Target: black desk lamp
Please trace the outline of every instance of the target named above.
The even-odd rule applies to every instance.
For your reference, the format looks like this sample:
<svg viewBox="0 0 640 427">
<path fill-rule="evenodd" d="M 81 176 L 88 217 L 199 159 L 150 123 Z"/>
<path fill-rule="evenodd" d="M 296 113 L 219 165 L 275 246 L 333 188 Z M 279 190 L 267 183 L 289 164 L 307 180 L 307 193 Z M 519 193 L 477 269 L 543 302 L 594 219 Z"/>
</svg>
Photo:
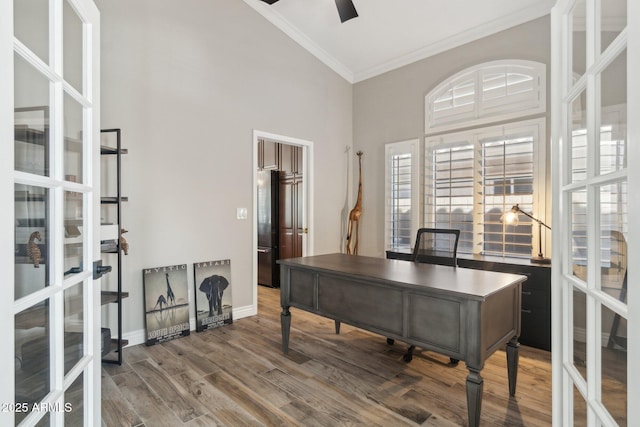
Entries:
<svg viewBox="0 0 640 427">
<path fill-rule="evenodd" d="M 531 262 L 542 264 L 550 264 L 551 262 L 550 258 L 544 257 L 542 250 L 542 226 L 546 227 L 547 229 L 551 230 L 551 228 L 542 221 L 534 217 L 530 214 L 524 211 L 519 208 L 518 203 L 517 205 L 512 206 L 511 210 L 505 213 L 502 218 L 505 223 L 517 225 L 519 221 L 518 218 L 518 213 L 521 213 L 530 218 L 534 221 L 538 223 L 539 231 L 539 252 L 538 256 L 531 258 Z"/>
</svg>

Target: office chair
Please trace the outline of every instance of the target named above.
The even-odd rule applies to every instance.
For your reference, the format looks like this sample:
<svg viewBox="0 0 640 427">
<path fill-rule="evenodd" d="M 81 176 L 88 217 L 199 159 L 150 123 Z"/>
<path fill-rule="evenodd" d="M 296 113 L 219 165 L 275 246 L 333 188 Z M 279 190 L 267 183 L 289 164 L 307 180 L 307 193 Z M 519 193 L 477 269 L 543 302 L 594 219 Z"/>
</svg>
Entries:
<svg viewBox="0 0 640 427">
<path fill-rule="evenodd" d="M 460 230 L 456 229 L 432 228 L 420 228 L 417 232 L 416 240 L 413 251 L 411 260 L 415 262 L 443 265 L 457 267 L 457 251 L 459 240 Z M 415 346 L 410 345 L 403 357 L 404 362 L 411 362 Z M 392 338 L 387 338 L 387 343 L 391 345 L 395 342 Z M 457 364 L 458 360 L 450 358 L 452 364 Z"/>
</svg>

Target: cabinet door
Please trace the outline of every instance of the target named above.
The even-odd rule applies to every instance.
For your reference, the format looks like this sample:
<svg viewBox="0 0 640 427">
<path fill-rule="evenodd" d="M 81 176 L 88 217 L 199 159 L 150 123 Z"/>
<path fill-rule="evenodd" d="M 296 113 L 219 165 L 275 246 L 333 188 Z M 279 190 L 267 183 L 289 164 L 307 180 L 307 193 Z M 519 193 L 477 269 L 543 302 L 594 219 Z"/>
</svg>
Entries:
<svg viewBox="0 0 640 427">
<path fill-rule="evenodd" d="M 264 169 L 272 169 L 277 170 L 279 167 L 278 157 L 279 151 L 279 146 L 276 142 L 264 140 L 262 146 L 262 163 L 261 167 Z"/>
<path fill-rule="evenodd" d="M 302 174 L 302 154 L 303 150 L 301 146 L 286 144 L 280 144 L 280 168 L 285 174 L 289 175 L 298 174 L 296 175 Z"/>
<path fill-rule="evenodd" d="M 302 200 L 303 185 L 301 180 L 297 178 L 286 178 L 281 181 L 280 196 L 280 236 L 279 240 L 280 246 L 280 258 L 284 259 L 289 258 L 302 256 L 302 241 L 303 237 L 302 220 L 303 207 Z"/>
</svg>

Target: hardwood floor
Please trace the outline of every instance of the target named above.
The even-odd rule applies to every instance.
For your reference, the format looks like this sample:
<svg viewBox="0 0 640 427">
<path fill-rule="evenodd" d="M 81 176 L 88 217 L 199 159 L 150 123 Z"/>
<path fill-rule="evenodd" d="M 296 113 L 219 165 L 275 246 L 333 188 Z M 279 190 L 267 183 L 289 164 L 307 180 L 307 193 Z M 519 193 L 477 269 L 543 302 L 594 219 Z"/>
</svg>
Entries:
<svg viewBox="0 0 640 427">
<path fill-rule="evenodd" d="M 142 345 L 125 348 L 123 366 L 102 365 L 102 414 L 104 426 L 288 426 L 326 426 L 349 425 L 376 426 L 458 426 L 467 424 L 465 384 L 467 373 L 464 362 L 455 367 L 448 364 L 448 357 L 416 349 L 413 360 L 406 364 L 402 359 L 407 344 L 397 342 L 392 346 L 386 345 L 386 338 L 343 324 L 339 335 L 334 334 L 334 321 L 293 309 L 289 355 L 284 355 L 281 350 L 279 290 L 259 287 L 259 315 L 238 320 L 231 325 L 200 333 L 192 332 L 190 336 L 150 347 Z M 485 381 L 481 426 L 543 426 L 551 424 L 551 374 L 550 353 L 521 345 L 517 392 L 514 398 L 508 396 L 506 354 L 499 350 L 487 362 L 482 374 Z"/>
</svg>

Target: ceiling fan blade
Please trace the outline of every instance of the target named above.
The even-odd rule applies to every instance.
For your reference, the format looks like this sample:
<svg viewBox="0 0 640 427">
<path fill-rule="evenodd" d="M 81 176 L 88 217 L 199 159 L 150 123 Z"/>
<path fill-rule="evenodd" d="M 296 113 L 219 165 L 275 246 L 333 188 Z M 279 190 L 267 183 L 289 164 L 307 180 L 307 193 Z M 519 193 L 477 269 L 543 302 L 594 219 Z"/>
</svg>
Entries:
<svg viewBox="0 0 640 427">
<path fill-rule="evenodd" d="M 335 0 L 339 15 L 342 23 L 353 18 L 358 17 L 358 14 L 352 1 L 353 0 Z"/>
<path fill-rule="evenodd" d="M 270 5 L 271 5 L 278 1 L 279 0 L 261 0 L 264 2 Z"/>
</svg>

